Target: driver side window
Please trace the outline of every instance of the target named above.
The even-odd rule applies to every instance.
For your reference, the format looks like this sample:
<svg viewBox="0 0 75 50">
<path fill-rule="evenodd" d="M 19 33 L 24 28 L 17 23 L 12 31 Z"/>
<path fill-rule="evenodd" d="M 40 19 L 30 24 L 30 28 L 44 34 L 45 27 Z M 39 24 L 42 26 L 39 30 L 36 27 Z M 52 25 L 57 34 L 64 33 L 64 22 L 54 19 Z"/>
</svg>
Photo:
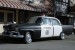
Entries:
<svg viewBox="0 0 75 50">
<path fill-rule="evenodd" d="M 46 25 L 50 25 L 51 24 L 51 20 L 50 22 L 49 18 L 45 18 L 42 20 L 42 24 Z"/>
</svg>

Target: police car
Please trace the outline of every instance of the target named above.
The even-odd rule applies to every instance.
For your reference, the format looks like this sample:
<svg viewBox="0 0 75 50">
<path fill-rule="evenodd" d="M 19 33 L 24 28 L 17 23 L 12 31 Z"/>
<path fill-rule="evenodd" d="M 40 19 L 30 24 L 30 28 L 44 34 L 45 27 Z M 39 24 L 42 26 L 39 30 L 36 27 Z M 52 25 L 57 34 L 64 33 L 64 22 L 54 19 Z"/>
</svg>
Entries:
<svg viewBox="0 0 75 50">
<path fill-rule="evenodd" d="M 58 19 L 54 17 L 42 16 L 39 16 L 35 17 L 31 17 L 28 22 L 24 24 L 25 23 L 21 24 L 16 25 L 18 24 L 14 24 L 4 25 L 3 29 L 4 27 L 4 31 L 3 36 L 7 36 L 17 38 L 23 38 L 25 43 L 29 44 L 30 43 L 31 43 L 33 39 L 47 38 L 50 37 L 57 37 L 62 40 L 66 38 L 65 37 L 64 35 L 65 35 L 63 31 L 61 23 Z"/>
</svg>

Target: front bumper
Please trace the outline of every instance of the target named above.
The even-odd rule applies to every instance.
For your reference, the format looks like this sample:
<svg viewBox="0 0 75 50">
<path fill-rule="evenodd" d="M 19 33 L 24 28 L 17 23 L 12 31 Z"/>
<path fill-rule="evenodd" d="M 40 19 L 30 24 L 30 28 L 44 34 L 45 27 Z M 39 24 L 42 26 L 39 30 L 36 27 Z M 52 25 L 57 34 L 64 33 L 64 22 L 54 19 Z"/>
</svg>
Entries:
<svg viewBox="0 0 75 50">
<path fill-rule="evenodd" d="M 20 35 L 20 33 L 18 32 L 12 31 L 10 32 L 5 32 L 1 35 L 6 36 L 16 38 L 23 38 L 24 36 L 25 35 Z"/>
</svg>

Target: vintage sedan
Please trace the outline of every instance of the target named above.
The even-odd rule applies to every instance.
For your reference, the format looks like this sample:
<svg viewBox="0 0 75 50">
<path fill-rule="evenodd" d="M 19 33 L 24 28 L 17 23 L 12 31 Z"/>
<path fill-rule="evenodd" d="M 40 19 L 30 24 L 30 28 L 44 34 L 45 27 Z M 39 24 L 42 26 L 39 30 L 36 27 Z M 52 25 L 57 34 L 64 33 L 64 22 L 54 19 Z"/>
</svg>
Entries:
<svg viewBox="0 0 75 50">
<path fill-rule="evenodd" d="M 62 25 L 61 23 L 58 19 L 54 17 L 42 16 L 38 16 L 34 17 L 31 17 L 28 22 L 24 24 L 25 23 L 21 24 L 16 25 L 18 24 L 14 24 L 4 25 L 3 29 L 4 27 L 4 31 L 3 36 L 5 36 L 17 38 L 23 38 L 25 43 L 29 44 L 30 43 L 31 43 L 33 39 L 47 38 L 50 37 L 58 37 L 58 38 L 63 40 L 64 38 L 65 40 L 65 33 L 64 35 L 65 31 L 64 33 Z"/>
</svg>

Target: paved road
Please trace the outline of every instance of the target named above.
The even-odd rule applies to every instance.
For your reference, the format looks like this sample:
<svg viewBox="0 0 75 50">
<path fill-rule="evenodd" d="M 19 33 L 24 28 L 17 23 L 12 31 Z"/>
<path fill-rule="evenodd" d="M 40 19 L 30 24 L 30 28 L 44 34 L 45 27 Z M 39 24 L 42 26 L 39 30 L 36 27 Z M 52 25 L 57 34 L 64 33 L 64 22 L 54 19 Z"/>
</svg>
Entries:
<svg viewBox="0 0 75 50">
<path fill-rule="evenodd" d="M 41 39 L 33 42 L 30 44 L 24 44 L 22 40 L 21 39 L 15 40 L 17 39 L 10 40 L 12 39 L 4 39 L 6 40 L 1 39 L 0 42 L 0 50 L 75 50 L 75 35 L 69 35 L 71 36 L 67 36 L 65 40 L 57 40 L 53 38 L 47 39 L 48 40 L 45 39 L 41 40 Z"/>
</svg>

